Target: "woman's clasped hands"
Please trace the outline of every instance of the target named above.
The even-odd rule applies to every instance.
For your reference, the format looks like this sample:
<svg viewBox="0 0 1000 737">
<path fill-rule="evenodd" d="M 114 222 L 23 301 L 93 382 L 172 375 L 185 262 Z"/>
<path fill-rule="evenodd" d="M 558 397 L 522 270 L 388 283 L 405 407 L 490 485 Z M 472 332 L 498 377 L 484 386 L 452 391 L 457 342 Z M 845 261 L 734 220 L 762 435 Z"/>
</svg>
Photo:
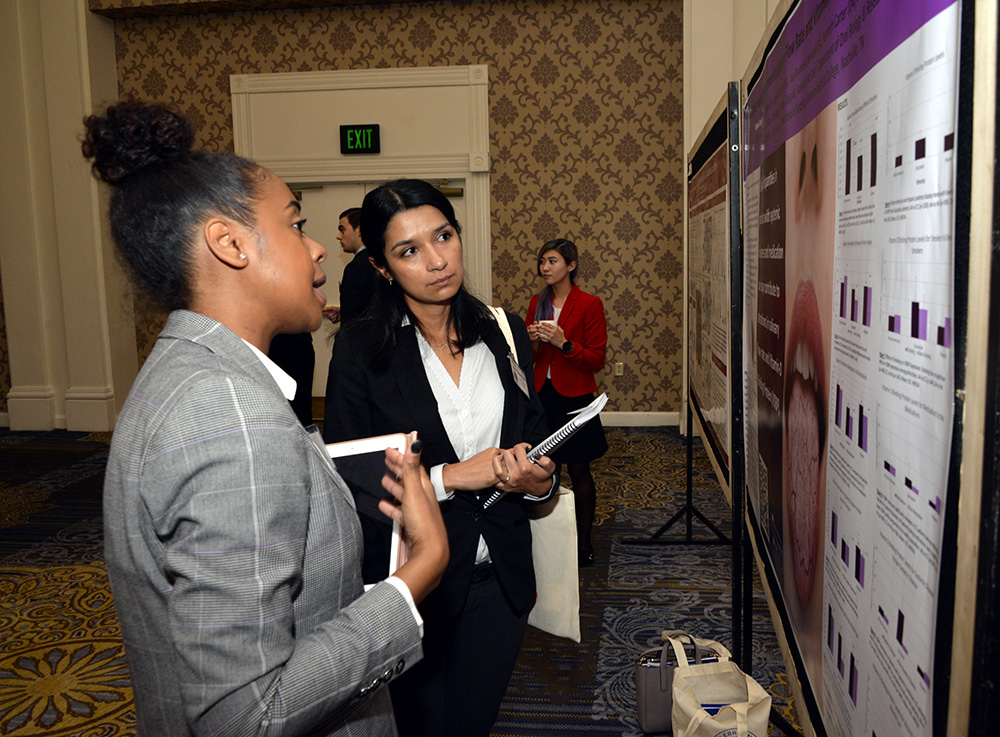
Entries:
<svg viewBox="0 0 1000 737">
<path fill-rule="evenodd" d="M 528 326 L 529 337 L 533 340 L 544 342 L 548 342 L 558 347 L 562 345 L 566 339 L 564 329 L 553 320 L 542 320 L 534 322 Z"/>
<path fill-rule="evenodd" d="M 533 496 L 545 496 L 552 484 L 552 477 L 556 469 L 555 462 L 544 456 L 534 463 L 527 458 L 527 452 L 531 446 L 527 443 L 521 443 L 510 449 L 487 448 L 461 463 L 446 465 L 443 471 L 443 480 L 447 490 L 476 490 L 493 487 L 505 492 L 521 493 Z"/>
</svg>

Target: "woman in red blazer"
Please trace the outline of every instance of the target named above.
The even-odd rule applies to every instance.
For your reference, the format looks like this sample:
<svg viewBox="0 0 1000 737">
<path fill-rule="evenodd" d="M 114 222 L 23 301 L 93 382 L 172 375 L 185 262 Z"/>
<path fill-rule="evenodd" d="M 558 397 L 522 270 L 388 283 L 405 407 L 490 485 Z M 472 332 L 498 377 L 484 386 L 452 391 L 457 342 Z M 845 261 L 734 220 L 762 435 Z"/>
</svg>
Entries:
<svg viewBox="0 0 1000 737">
<path fill-rule="evenodd" d="M 535 388 L 545 409 L 550 430 L 555 431 L 570 419 L 570 412 L 584 407 L 592 401 L 597 388 L 595 373 L 602 370 L 606 360 L 607 326 L 603 305 L 600 299 L 581 290 L 573 283 L 578 261 L 578 248 L 567 239 L 557 239 L 544 244 L 539 251 L 536 269 L 546 284 L 545 290 L 531 298 L 526 321 L 533 346 Z M 566 465 L 573 487 L 577 517 L 579 562 L 582 567 L 592 565 L 594 560 L 591 533 L 596 505 L 596 490 L 589 463 L 607 452 L 607 441 L 598 416 L 586 425 L 552 455 L 552 459 Z"/>
</svg>

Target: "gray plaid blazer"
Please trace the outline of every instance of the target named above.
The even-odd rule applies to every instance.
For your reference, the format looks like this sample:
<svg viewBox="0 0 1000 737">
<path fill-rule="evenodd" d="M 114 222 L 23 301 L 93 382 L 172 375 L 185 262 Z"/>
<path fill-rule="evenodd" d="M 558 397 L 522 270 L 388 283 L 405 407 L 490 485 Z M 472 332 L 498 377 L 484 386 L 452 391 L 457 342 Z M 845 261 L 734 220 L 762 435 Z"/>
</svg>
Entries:
<svg viewBox="0 0 1000 737">
<path fill-rule="evenodd" d="M 246 344 L 222 324 L 196 313 L 178 310 L 172 314 L 123 405 L 111 445 L 104 490 L 106 562 L 132 677 L 139 733 L 143 737 L 202 735 L 394 735 L 396 730 L 385 684 L 421 658 L 420 631 L 401 593 L 383 582 L 364 594 L 360 575 L 362 538 L 351 494 L 299 423 L 270 374 Z"/>
</svg>

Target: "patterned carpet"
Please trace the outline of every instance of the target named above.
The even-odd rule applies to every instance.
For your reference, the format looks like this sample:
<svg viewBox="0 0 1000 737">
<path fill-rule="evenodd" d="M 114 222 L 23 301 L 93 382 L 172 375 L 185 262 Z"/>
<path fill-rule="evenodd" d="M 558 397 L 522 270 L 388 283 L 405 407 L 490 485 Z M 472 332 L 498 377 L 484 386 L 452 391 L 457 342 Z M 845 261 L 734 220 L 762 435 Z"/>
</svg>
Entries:
<svg viewBox="0 0 1000 737">
<path fill-rule="evenodd" d="M 116 737 L 135 734 L 132 695 L 118 627 L 102 561 L 100 492 L 109 436 L 105 434 L 0 432 L 0 633 L 0 735 Z M 683 501 L 685 478 L 684 442 L 674 430 L 609 429 L 609 454 L 593 466 L 599 494 L 595 534 L 597 566 L 581 570 L 581 644 L 555 638 L 530 628 L 493 737 L 533 737 L 537 735 L 639 735 L 632 670 L 640 652 L 655 645 L 663 628 L 683 628 L 730 645 L 730 560 L 727 546 L 647 547 L 627 544 L 629 538 L 650 536 Z M 755 600 L 753 673 L 788 719 L 795 720 L 774 633 L 758 585 Z M 731 515 L 704 454 L 696 444 L 694 483 L 696 507 L 727 532 Z"/>
</svg>

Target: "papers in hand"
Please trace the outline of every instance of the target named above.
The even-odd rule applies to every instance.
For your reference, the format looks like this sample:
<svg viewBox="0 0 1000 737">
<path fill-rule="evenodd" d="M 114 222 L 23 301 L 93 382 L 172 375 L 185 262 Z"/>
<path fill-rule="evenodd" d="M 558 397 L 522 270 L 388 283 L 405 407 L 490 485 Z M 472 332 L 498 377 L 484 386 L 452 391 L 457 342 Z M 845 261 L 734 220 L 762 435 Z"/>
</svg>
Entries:
<svg viewBox="0 0 1000 737">
<path fill-rule="evenodd" d="M 406 443 L 406 436 L 401 433 L 387 435 L 364 438 L 357 440 L 326 444 L 326 451 L 331 459 L 337 459 L 336 469 L 345 480 L 366 490 L 377 498 L 386 497 L 385 493 L 381 486 L 381 478 L 386 473 L 385 458 L 385 450 L 391 446 L 401 453 L 405 453 Z M 391 575 L 406 562 L 408 551 L 399 522 L 393 520 L 392 527 L 388 576 Z M 371 588 L 372 584 L 368 584 L 366 590 Z"/>
<path fill-rule="evenodd" d="M 534 463 L 543 456 L 547 456 L 567 440 L 588 422 L 599 414 L 608 400 L 607 393 L 603 393 L 587 406 L 576 412 L 576 416 L 551 435 L 529 451 L 526 456 Z"/>
</svg>

